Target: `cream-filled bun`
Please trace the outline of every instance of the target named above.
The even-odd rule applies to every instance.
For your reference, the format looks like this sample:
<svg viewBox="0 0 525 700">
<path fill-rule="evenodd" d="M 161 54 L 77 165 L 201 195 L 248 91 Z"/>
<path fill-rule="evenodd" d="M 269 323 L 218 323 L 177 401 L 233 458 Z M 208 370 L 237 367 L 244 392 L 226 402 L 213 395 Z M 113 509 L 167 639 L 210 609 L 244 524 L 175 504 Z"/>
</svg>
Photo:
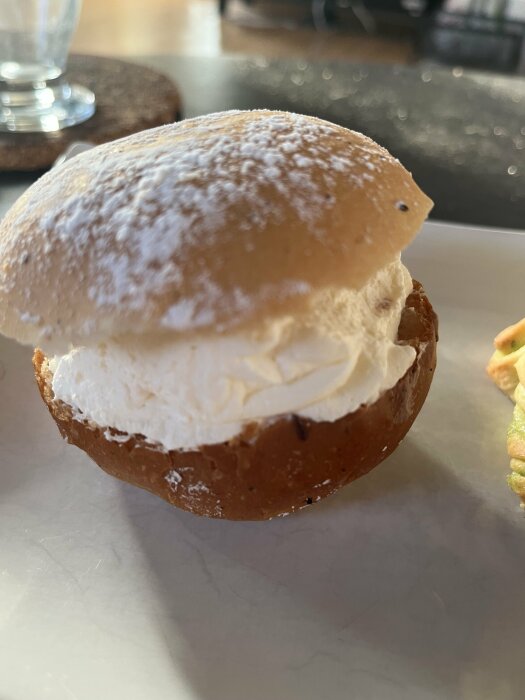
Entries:
<svg viewBox="0 0 525 700">
<path fill-rule="evenodd" d="M 90 455 L 103 469 L 197 514 L 234 519 L 263 519 L 290 512 L 315 501 L 370 470 L 397 446 L 416 416 L 428 392 L 435 363 L 436 318 L 423 291 L 400 261 L 400 252 L 414 238 L 432 205 L 398 161 L 367 137 L 319 119 L 281 112 L 223 112 L 143 132 L 83 153 L 42 177 L 17 201 L 0 226 L 0 331 L 36 348 L 34 363 L 40 390 L 63 435 Z"/>
</svg>

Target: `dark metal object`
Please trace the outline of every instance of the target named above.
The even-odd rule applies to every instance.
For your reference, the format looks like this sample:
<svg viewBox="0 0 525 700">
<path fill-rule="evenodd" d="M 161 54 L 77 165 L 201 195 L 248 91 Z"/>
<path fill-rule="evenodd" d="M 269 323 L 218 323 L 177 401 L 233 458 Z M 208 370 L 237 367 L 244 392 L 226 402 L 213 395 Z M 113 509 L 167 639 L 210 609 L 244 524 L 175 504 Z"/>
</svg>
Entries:
<svg viewBox="0 0 525 700">
<path fill-rule="evenodd" d="M 371 23 L 375 23 L 375 16 L 392 19 L 397 15 L 407 14 L 418 17 L 428 13 L 435 7 L 441 4 L 442 0 L 302 0 L 305 7 L 310 6 L 314 26 L 319 29 L 323 29 L 334 21 L 338 9 L 351 9 L 355 15 L 359 23 L 367 25 L 363 28 L 368 29 Z M 227 9 L 227 0 L 218 0 L 219 13 L 224 16 Z M 300 0 L 287 0 L 290 6 L 299 4 Z M 244 0 L 244 4 L 251 5 L 254 0 Z M 270 14 L 272 5 L 268 4 L 267 10 Z M 278 4 L 287 4 L 282 2 Z"/>
<path fill-rule="evenodd" d="M 455 64 L 501 72 L 514 72 L 519 66 L 525 31 L 525 24 L 511 17 L 507 0 L 487 2 L 487 0 L 463 0 L 462 4 L 445 2 L 442 10 L 435 13 L 423 34 L 421 48 L 424 55 L 444 63 Z"/>
</svg>

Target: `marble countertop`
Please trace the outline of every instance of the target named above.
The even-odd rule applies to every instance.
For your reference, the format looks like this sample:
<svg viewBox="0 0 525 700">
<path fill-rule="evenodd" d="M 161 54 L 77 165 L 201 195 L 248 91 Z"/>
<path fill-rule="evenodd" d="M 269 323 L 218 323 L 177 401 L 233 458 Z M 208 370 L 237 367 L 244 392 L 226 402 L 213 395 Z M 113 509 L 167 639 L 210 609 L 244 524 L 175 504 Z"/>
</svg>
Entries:
<svg viewBox="0 0 525 700">
<path fill-rule="evenodd" d="M 318 62 L 302 60 L 273 60 L 254 58 L 150 56 L 137 59 L 166 73 L 179 85 L 183 100 L 183 114 L 188 117 L 221 110 L 263 108 L 283 109 L 316 115 L 365 133 L 389 149 L 410 170 L 421 187 L 433 198 L 435 205 L 431 217 L 437 220 L 480 226 L 523 229 L 525 218 L 525 79 L 493 75 L 466 70 L 418 66 L 369 65 L 342 62 Z M 36 176 L 0 174 L 0 204 L 12 201 Z"/>
</svg>

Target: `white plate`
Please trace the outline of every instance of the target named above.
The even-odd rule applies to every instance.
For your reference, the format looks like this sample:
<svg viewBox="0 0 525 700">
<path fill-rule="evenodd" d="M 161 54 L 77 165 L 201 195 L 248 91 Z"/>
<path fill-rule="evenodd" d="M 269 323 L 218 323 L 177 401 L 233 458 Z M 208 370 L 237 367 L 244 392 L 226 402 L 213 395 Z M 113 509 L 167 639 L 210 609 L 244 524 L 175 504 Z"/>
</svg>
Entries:
<svg viewBox="0 0 525 700">
<path fill-rule="evenodd" d="M 428 402 L 402 447 L 382 466 L 341 493 L 293 517 L 265 523 L 232 523 L 198 519 L 105 475 L 78 450 L 63 443 L 37 394 L 31 373 L 30 351 L 0 340 L 3 379 L 0 384 L 0 694 L 1 700 L 146 700 L 442 700 L 514 700 L 525 693 L 525 666 L 523 658 L 525 555 L 525 519 L 506 483 L 505 430 L 511 415 L 511 403 L 492 386 L 483 371 L 495 332 L 524 314 L 525 236 L 430 224 L 405 256 L 412 273 L 424 282 L 441 318 L 438 370 Z"/>
</svg>

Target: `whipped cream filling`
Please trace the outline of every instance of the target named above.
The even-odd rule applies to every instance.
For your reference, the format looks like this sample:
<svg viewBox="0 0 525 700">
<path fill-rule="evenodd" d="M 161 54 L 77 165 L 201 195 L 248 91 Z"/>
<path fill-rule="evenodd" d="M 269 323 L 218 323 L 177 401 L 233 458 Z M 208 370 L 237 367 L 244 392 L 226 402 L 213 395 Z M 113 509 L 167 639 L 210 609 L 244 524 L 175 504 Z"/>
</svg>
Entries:
<svg viewBox="0 0 525 700">
<path fill-rule="evenodd" d="M 113 338 L 93 346 L 75 347 L 67 354 L 50 358 L 54 396 L 68 404 L 84 418 L 102 427 L 112 427 L 129 434 L 140 434 L 167 450 L 195 448 L 228 440 L 241 433 L 245 424 L 270 420 L 282 415 L 295 414 L 318 421 L 334 421 L 366 404 L 376 401 L 383 392 L 395 385 L 413 363 L 416 354 L 414 348 L 395 344 L 397 330 L 406 299 L 412 288 L 411 276 L 399 259 L 381 269 L 361 290 L 327 289 L 313 295 L 306 310 L 298 315 L 267 319 L 258 326 L 223 334 L 199 333 L 181 336 L 129 336 Z"/>
</svg>

